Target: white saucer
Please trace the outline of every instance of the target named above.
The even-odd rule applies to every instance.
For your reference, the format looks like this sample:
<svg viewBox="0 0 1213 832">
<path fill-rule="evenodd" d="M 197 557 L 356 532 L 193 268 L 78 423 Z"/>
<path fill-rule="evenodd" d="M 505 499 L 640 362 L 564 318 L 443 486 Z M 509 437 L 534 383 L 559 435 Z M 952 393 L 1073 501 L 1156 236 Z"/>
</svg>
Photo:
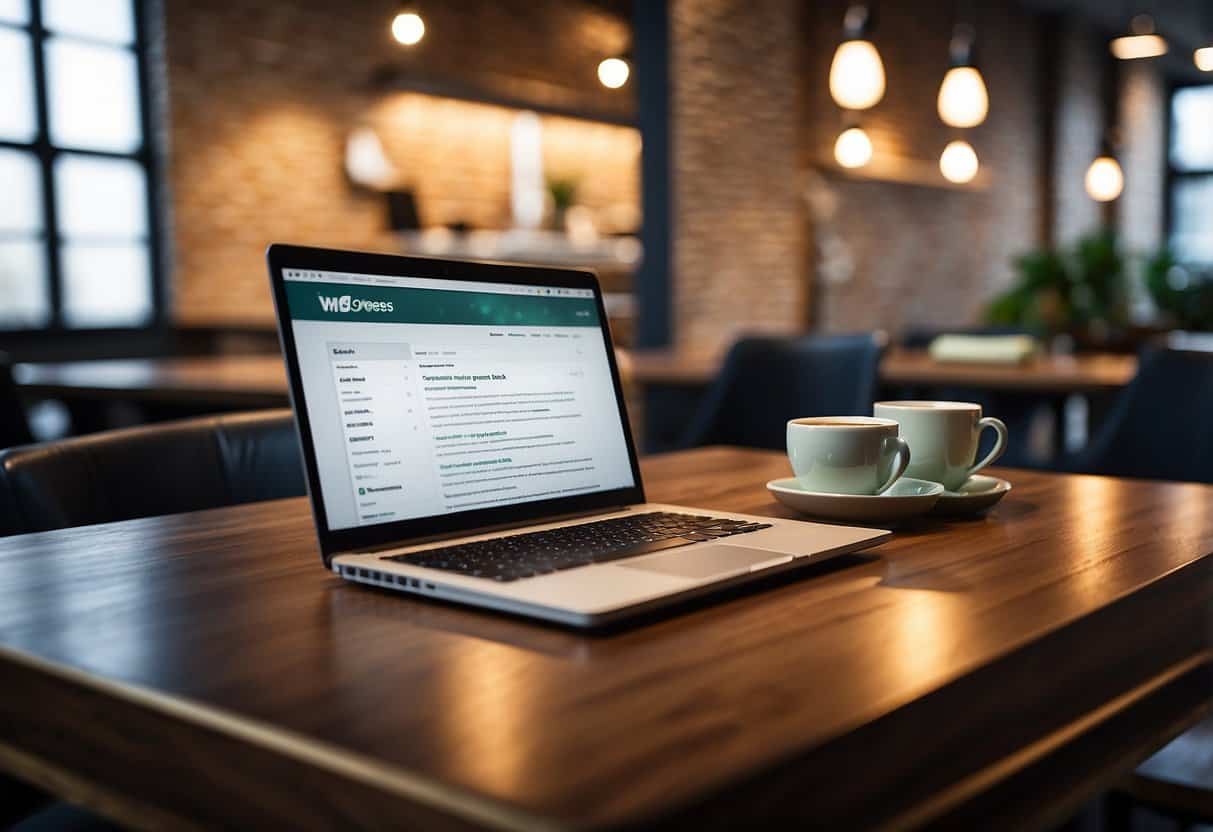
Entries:
<svg viewBox="0 0 1213 832">
<path fill-rule="evenodd" d="M 1013 488 L 1008 481 L 993 477 L 978 474 L 972 476 L 955 491 L 944 491 L 930 513 L 937 516 L 952 516 L 971 515 L 986 510 L 1001 500 Z"/>
<path fill-rule="evenodd" d="M 889 524 L 924 513 L 932 509 L 944 491 L 942 484 L 902 476 L 888 491 L 881 495 L 854 495 L 805 491 L 794 477 L 768 481 L 767 488 L 778 501 L 798 512 L 818 518 L 851 523 L 864 523 Z"/>
</svg>

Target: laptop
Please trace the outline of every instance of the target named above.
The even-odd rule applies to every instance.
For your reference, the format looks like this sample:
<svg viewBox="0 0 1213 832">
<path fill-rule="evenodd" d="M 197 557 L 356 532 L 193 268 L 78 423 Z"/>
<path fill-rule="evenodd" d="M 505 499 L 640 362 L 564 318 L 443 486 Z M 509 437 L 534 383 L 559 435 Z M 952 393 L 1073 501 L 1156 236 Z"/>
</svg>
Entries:
<svg viewBox="0 0 1213 832">
<path fill-rule="evenodd" d="M 593 627 L 876 544 L 890 535 L 884 530 L 828 525 L 647 502 L 598 281 L 588 271 L 350 252 L 275 244 L 268 249 L 269 271 L 323 565 L 347 581 L 579 627 Z"/>
</svg>

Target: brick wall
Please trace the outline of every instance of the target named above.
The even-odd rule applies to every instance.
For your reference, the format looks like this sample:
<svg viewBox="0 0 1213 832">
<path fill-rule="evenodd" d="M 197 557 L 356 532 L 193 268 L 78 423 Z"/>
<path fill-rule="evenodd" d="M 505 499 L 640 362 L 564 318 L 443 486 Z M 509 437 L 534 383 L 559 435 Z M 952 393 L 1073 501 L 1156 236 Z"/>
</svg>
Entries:
<svg viewBox="0 0 1213 832">
<path fill-rule="evenodd" d="M 1103 222 L 1103 207 L 1089 197 L 1085 189 L 1085 174 L 1102 143 L 1106 118 L 1103 99 L 1105 73 L 1109 71 L 1106 41 L 1075 21 L 1069 20 L 1064 25 L 1058 40 L 1061 50 L 1058 69 L 1058 100 L 1065 104 L 1057 110 L 1054 168 L 1054 239 L 1060 245 L 1066 245 L 1100 227 Z"/>
<path fill-rule="evenodd" d="M 598 60 L 627 46 L 628 23 L 587 4 L 547 0 L 476 0 L 425 4 L 427 35 L 418 46 L 406 51 L 391 40 L 387 26 L 400 5 L 394 0 L 336 3 L 319 0 L 165 0 L 165 55 L 168 82 L 169 174 L 174 254 L 173 309 L 183 323 L 266 323 L 273 318 L 261 254 L 270 240 L 391 250 L 381 199 L 349 187 L 342 166 L 345 139 L 352 126 L 370 122 L 377 127 L 406 184 L 418 189 L 424 221 L 438 223 L 461 219 L 492 228 L 508 217 L 508 111 L 500 108 L 375 89 L 369 82 L 375 71 L 389 64 L 435 78 L 486 87 L 500 94 L 577 100 L 601 111 L 630 112 L 632 90 L 607 91 L 595 79 Z M 635 131 L 563 119 L 545 119 L 545 145 L 558 176 L 584 172 L 582 199 L 602 205 L 637 199 L 637 144 Z"/>
<path fill-rule="evenodd" d="M 1119 105 L 1120 160 L 1125 178 L 1125 187 L 1117 206 L 1117 229 L 1127 250 L 1140 253 L 1153 253 L 1163 242 L 1163 207 L 1165 180 L 1163 174 L 1165 155 L 1166 121 L 1168 114 L 1163 80 L 1156 64 L 1145 61 L 1133 61 L 1122 64 Z"/>
<path fill-rule="evenodd" d="M 913 325 L 944 326 L 966 325 L 978 318 L 987 299 L 1010 278 L 1010 256 L 1035 242 L 1039 201 L 1038 57 L 1035 19 L 1008 3 L 978 3 L 978 58 L 992 104 L 985 124 L 960 132 L 941 123 L 936 112 L 936 96 L 947 65 L 954 4 L 880 3 L 880 17 L 873 38 L 881 52 L 888 80 L 885 98 L 862 118 L 878 156 L 887 156 L 939 186 L 856 180 L 832 173 L 823 177 L 838 206 L 830 227 L 854 262 L 850 278 L 821 282 L 816 318 L 823 328 L 835 331 L 882 329 L 897 331 Z M 829 96 L 826 79 L 847 3 L 840 1 L 815 3 L 809 49 L 810 111 L 816 115 L 809 131 L 808 162 L 829 159 L 840 126 L 838 113 Z M 984 187 L 948 188 L 937 170 L 940 153 L 952 138 L 964 138 L 972 144 L 981 162 Z"/>
<path fill-rule="evenodd" d="M 1052 237 L 1064 243 L 1100 224 L 1100 208 L 1085 195 L 1082 178 L 1099 145 L 1103 122 L 1101 74 L 1107 41 L 1078 24 L 1050 33 L 1062 49 L 1053 77 L 1043 77 L 1046 22 L 1010 0 L 977 2 L 978 59 L 992 100 L 987 122 L 965 133 L 982 161 L 982 187 L 946 188 L 938 172 L 939 153 L 959 133 L 940 123 L 935 99 L 946 67 L 954 4 L 882 1 L 874 37 L 886 66 L 887 90 L 883 102 L 861 116 L 878 156 L 915 173 L 910 184 L 842 175 L 830 160 L 842 117 L 828 95 L 827 77 L 848 0 L 733 2 L 729 0 L 673 0 L 673 122 L 675 342 L 692 348 L 721 346 L 742 330 L 797 331 L 809 301 L 814 325 L 828 331 L 964 326 L 979 322 L 988 300 L 1014 278 L 1011 257 Z M 1127 192 L 1122 216 L 1150 234 L 1160 220 L 1161 161 L 1156 137 L 1148 131 L 1129 160 L 1141 199 Z M 1142 113 L 1154 107 L 1153 86 L 1131 79 L 1124 95 Z M 1046 84 L 1053 84 L 1055 145 L 1045 152 Z M 1052 190 L 1044 166 L 1052 159 Z M 1152 113 L 1143 120 L 1162 129 Z M 1043 227 L 1051 208 L 1053 228 Z"/>
<path fill-rule="evenodd" d="M 800 17 L 807 5 L 799 0 L 671 0 L 671 35 L 674 327 L 677 344 L 714 347 L 745 331 L 787 331 L 797 329 L 804 319 L 807 231 L 798 178 L 801 143 Z"/>
</svg>

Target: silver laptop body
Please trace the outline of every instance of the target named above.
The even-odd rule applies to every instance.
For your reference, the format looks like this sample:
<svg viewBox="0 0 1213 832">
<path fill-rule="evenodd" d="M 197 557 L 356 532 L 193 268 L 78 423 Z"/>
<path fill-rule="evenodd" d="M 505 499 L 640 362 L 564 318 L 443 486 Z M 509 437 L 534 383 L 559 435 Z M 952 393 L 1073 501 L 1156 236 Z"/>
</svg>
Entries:
<svg viewBox="0 0 1213 832">
<path fill-rule="evenodd" d="M 600 290 L 594 274 L 583 271 L 360 253 L 274 244 L 268 250 L 269 270 L 323 564 L 345 580 L 583 627 L 597 626 L 774 573 L 873 546 L 890 535 L 884 530 L 829 525 L 646 502 Z"/>
</svg>

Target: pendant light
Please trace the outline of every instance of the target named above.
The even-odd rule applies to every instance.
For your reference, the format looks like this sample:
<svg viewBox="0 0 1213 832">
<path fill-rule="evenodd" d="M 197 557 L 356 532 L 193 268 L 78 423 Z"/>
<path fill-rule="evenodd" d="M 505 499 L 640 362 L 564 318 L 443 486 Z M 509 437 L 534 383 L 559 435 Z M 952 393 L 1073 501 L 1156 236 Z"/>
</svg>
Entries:
<svg viewBox="0 0 1213 832">
<path fill-rule="evenodd" d="M 841 167 L 849 169 L 861 168 L 869 163 L 873 154 L 873 149 L 870 139 L 861 126 L 855 124 L 844 129 L 837 138 L 834 147 L 834 155 L 837 162 Z"/>
<path fill-rule="evenodd" d="M 399 9 L 391 24 L 391 32 L 395 40 L 402 45 L 409 46 L 416 45 L 424 36 L 426 29 L 424 22 L 415 6 L 407 4 Z"/>
<path fill-rule="evenodd" d="M 1196 49 L 1193 54 L 1193 60 L 1198 70 L 1205 72 L 1213 72 L 1213 2 L 1206 2 L 1204 9 L 1204 15 L 1203 28 L 1206 39 L 1203 46 Z"/>
<path fill-rule="evenodd" d="M 1212 44 L 1196 49 L 1194 53 L 1194 62 L 1197 68 L 1204 72 L 1213 72 L 1213 42 Z"/>
<path fill-rule="evenodd" d="M 1092 162 L 1087 171 L 1085 178 L 1085 188 L 1090 197 L 1099 202 L 1110 202 L 1119 197 L 1124 188 L 1124 176 L 1120 165 L 1116 158 L 1112 142 L 1105 137 L 1099 154 Z"/>
<path fill-rule="evenodd" d="M 1143 59 L 1157 57 L 1167 53 L 1168 45 L 1165 39 L 1155 31 L 1154 19 L 1149 14 L 1138 14 L 1131 19 L 1128 34 L 1113 39 L 1110 44 L 1110 51 L 1117 58 L 1123 60 Z"/>
<path fill-rule="evenodd" d="M 844 39 L 837 48 L 831 64 L 829 76 L 829 87 L 832 98 L 839 107 L 852 110 L 863 110 L 872 107 L 882 99 L 885 91 L 885 76 L 883 64 L 878 51 L 868 36 L 874 25 L 874 15 L 869 5 L 858 3 L 849 7 L 844 18 Z"/>
<path fill-rule="evenodd" d="M 597 75 L 601 84 L 610 89 L 617 89 L 623 87 L 629 79 L 631 68 L 626 55 L 607 57 L 598 64 Z"/>
<path fill-rule="evenodd" d="M 963 140 L 954 140 L 946 146 L 940 158 L 940 170 L 944 177 L 951 182 L 958 184 L 966 184 L 975 178 L 979 169 L 979 162 L 976 152 L 968 142 Z"/>
<path fill-rule="evenodd" d="M 989 105 L 988 93 L 982 76 L 974 61 L 974 45 L 975 35 L 973 27 L 967 24 L 956 24 L 950 44 L 950 66 L 941 84 L 937 99 L 938 114 L 944 123 L 953 127 L 968 128 L 980 125 L 987 117 Z"/>
</svg>

